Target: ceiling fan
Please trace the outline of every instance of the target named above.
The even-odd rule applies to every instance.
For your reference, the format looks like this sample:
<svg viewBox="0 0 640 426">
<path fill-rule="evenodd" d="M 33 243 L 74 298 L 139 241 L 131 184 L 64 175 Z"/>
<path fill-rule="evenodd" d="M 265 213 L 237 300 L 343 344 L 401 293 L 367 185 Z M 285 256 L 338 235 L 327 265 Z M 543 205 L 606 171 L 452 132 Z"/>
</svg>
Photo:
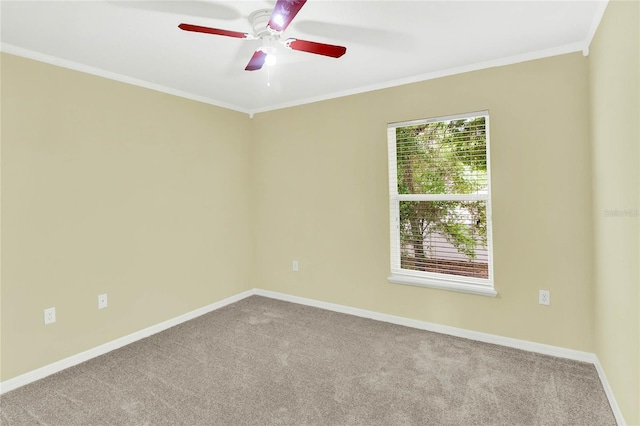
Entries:
<svg viewBox="0 0 640 426">
<path fill-rule="evenodd" d="M 321 43 L 293 38 L 283 40 L 279 38 L 305 3 L 307 0 L 278 0 L 273 10 L 264 9 L 253 12 L 248 18 L 253 28 L 253 34 L 181 23 L 178 27 L 183 30 L 244 39 L 259 39 L 263 40 L 263 45 L 256 50 L 244 70 L 253 71 L 261 69 L 265 63 L 269 64 L 275 57 L 275 42 L 279 42 L 289 49 L 321 55 L 335 58 L 339 58 L 346 53 L 346 47 Z"/>
</svg>

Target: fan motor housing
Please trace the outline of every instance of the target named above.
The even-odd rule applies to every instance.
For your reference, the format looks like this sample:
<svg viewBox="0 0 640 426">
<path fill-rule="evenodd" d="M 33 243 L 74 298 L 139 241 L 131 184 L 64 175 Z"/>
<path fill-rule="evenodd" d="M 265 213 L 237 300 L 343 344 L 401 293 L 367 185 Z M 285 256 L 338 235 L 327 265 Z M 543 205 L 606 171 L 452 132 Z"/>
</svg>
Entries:
<svg viewBox="0 0 640 426">
<path fill-rule="evenodd" d="M 272 13 L 272 9 L 263 9 L 253 12 L 249 17 L 249 22 L 251 23 L 253 30 L 253 34 L 256 38 L 260 38 L 266 36 L 271 36 L 275 33 L 271 32 L 267 26 L 270 19 Z"/>
</svg>

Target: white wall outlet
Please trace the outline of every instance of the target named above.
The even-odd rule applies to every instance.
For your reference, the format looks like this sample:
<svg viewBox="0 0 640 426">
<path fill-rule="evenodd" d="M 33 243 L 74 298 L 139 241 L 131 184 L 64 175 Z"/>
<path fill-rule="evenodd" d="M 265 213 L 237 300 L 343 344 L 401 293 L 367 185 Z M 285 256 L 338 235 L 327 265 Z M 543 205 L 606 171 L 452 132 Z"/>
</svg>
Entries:
<svg viewBox="0 0 640 426">
<path fill-rule="evenodd" d="M 294 272 L 298 272 L 299 268 L 298 262 L 297 260 L 293 260 L 292 265 L 292 269 Z"/>
<path fill-rule="evenodd" d="M 44 310 L 44 323 L 45 325 L 49 324 L 57 322 L 56 321 L 56 314 L 55 307 L 51 307 Z"/>
<path fill-rule="evenodd" d="M 108 305 L 108 303 L 107 294 L 102 294 L 98 296 L 98 309 L 102 309 L 107 307 Z"/>
<path fill-rule="evenodd" d="M 550 292 L 546 290 L 539 290 L 539 304 L 544 305 L 550 305 Z"/>
</svg>

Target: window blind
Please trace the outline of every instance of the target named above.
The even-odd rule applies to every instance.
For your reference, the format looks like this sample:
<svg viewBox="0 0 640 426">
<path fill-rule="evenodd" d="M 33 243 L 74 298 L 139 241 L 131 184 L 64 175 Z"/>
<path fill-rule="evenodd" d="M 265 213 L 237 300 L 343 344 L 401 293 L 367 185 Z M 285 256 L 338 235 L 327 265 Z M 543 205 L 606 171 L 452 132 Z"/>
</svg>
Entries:
<svg viewBox="0 0 640 426">
<path fill-rule="evenodd" d="M 391 235 L 391 264 L 392 274 L 407 274 L 417 276 L 441 278 L 489 286 L 492 281 L 492 267 L 490 212 L 490 189 L 488 151 L 488 113 L 483 112 L 392 124 L 388 125 L 390 184 Z"/>
</svg>

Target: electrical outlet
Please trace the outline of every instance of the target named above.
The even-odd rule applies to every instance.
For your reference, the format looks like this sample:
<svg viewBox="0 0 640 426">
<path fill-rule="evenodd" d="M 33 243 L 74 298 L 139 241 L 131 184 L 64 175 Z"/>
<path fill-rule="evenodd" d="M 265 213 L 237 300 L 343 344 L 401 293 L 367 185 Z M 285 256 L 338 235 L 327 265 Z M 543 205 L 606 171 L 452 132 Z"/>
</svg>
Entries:
<svg viewBox="0 0 640 426">
<path fill-rule="evenodd" d="M 53 308 L 48 308 L 44 310 L 44 323 L 45 325 L 53 323 L 57 322 L 56 321 L 56 314 L 55 307 L 51 307 Z"/>
<path fill-rule="evenodd" d="M 539 304 L 544 305 L 550 305 L 550 292 L 546 290 L 539 290 Z"/>
<path fill-rule="evenodd" d="M 102 309 L 107 307 L 108 305 L 108 303 L 107 294 L 102 294 L 98 296 L 98 309 Z"/>
<path fill-rule="evenodd" d="M 292 269 L 294 272 L 298 272 L 299 268 L 298 262 L 297 260 L 293 260 L 292 265 Z"/>
</svg>

